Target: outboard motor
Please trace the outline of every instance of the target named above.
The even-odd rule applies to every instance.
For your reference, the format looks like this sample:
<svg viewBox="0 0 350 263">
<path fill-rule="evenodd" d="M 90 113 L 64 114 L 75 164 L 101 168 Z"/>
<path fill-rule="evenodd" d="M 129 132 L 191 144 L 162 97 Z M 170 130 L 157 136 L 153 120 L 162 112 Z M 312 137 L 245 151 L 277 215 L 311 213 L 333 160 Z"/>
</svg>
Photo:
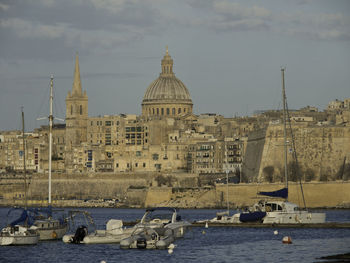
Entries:
<svg viewBox="0 0 350 263">
<path fill-rule="evenodd" d="M 88 230 L 86 226 L 82 225 L 83 226 L 79 226 L 76 231 L 74 237 L 72 239 L 72 243 L 77 244 L 79 244 L 82 240 L 83 242 L 84 237 L 88 234 Z"/>
<path fill-rule="evenodd" d="M 139 249 L 145 249 L 147 246 L 147 241 L 145 237 L 141 237 L 137 239 L 136 243 L 136 247 Z"/>
</svg>

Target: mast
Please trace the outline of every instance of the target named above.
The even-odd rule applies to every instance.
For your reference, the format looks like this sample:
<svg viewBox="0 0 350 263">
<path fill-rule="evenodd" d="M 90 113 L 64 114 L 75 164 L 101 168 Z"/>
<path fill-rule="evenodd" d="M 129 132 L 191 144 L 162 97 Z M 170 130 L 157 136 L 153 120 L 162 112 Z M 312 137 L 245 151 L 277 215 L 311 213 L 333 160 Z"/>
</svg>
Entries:
<svg viewBox="0 0 350 263">
<path fill-rule="evenodd" d="M 228 177 L 228 167 L 227 152 L 227 145 L 225 140 L 225 149 L 226 165 L 226 181 L 227 189 L 226 187 L 227 193 L 227 214 L 229 217 L 229 191 L 228 182 L 229 184 Z"/>
<path fill-rule="evenodd" d="M 286 100 L 285 87 L 285 83 L 284 74 L 285 68 L 281 68 L 282 80 L 282 90 L 283 108 L 283 122 L 284 140 L 284 154 L 285 178 L 285 186 L 288 190 L 288 179 L 287 154 L 287 137 L 286 118 Z M 287 196 L 286 201 L 288 201 L 288 197 Z"/>
<path fill-rule="evenodd" d="M 52 156 L 52 137 L 53 119 L 54 119 L 53 114 L 53 76 L 51 73 L 50 82 L 50 95 L 49 104 L 50 110 L 48 118 L 49 120 L 49 179 L 48 200 L 48 205 L 52 204 L 51 203 L 51 184 Z M 36 120 L 40 120 L 47 119 L 47 117 L 42 117 L 44 118 L 39 118 Z M 58 118 L 54 118 L 61 121 L 65 121 L 63 120 Z"/>
<path fill-rule="evenodd" d="M 26 169 L 25 146 L 25 138 L 24 129 L 25 131 L 24 124 L 24 114 L 23 107 L 21 107 L 22 113 L 22 130 L 23 148 L 23 159 L 24 177 L 24 190 L 25 198 L 25 202 L 24 206 L 26 210 L 27 208 L 27 191 L 26 174 Z"/>
<path fill-rule="evenodd" d="M 48 203 L 50 206 L 51 202 L 51 179 L 52 161 L 52 135 L 53 117 L 53 105 L 52 107 L 53 101 L 53 75 L 51 75 L 50 82 L 50 105 L 49 122 L 49 180 L 48 199 Z"/>
</svg>

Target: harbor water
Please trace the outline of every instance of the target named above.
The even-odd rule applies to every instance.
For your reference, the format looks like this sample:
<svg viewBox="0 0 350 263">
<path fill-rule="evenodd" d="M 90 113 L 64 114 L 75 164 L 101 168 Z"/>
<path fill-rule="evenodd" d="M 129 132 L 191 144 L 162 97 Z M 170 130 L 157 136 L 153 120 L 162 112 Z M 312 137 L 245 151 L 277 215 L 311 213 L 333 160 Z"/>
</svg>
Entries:
<svg viewBox="0 0 350 263">
<path fill-rule="evenodd" d="M 24 246 L 0 247 L 0 262 L 81 262 L 85 263 L 92 262 L 176 262 L 326 262 L 319 257 L 346 253 L 350 253 L 350 229 L 310 228 L 272 228 L 202 227 L 193 227 L 191 231 L 182 239 L 175 241 L 176 247 L 171 255 L 167 250 L 121 250 L 118 244 L 102 244 L 80 245 L 66 244 L 61 241 L 52 241 L 40 242 L 36 245 L 30 246 Z M 107 221 L 112 218 L 127 221 L 134 221 L 141 218 L 144 213 L 144 209 L 124 209 L 102 208 L 93 208 L 91 209 L 80 209 L 89 211 L 95 222 L 97 229 L 104 229 Z M 184 220 L 192 221 L 213 218 L 217 210 L 197 209 L 183 209 L 178 212 Z M 325 210 L 327 217 L 327 222 L 350 222 L 350 210 Z M 7 213 L 9 208 L 0 208 L 0 227 L 3 228 L 7 223 Z M 281 239 L 285 236 L 290 236 L 293 244 L 283 244 Z M 274 230 L 278 230 L 278 235 L 274 234 Z"/>
</svg>

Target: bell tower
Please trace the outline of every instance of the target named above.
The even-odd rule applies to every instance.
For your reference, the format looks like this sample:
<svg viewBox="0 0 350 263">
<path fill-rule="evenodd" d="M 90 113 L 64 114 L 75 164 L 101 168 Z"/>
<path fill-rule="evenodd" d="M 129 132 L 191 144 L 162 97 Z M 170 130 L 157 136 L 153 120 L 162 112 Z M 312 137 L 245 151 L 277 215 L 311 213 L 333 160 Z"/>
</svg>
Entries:
<svg viewBox="0 0 350 263">
<path fill-rule="evenodd" d="M 88 108 L 88 98 L 85 90 L 83 93 L 82 89 L 80 76 L 79 61 L 78 53 L 76 53 L 75 64 L 74 78 L 73 82 L 72 91 L 69 91 L 66 98 L 66 143 L 66 164 L 68 169 L 73 160 L 72 151 L 75 146 L 79 146 L 87 140 L 87 130 Z"/>
</svg>

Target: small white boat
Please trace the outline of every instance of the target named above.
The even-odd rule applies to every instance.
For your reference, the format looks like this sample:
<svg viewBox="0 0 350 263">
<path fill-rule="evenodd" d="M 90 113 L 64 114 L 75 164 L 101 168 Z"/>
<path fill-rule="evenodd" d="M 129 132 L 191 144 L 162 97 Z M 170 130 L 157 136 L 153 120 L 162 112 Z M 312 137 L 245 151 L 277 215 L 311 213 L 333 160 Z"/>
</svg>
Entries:
<svg viewBox="0 0 350 263">
<path fill-rule="evenodd" d="M 177 210 L 174 208 L 162 207 L 157 208 L 147 209 L 145 213 L 140 222 L 134 226 L 134 229 L 130 236 L 120 241 L 120 248 L 125 249 L 134 248 L 161 249 L 165 249 L 174 241 L 179 238 L 183 237 L 187 231 L 191 228 L 191 224 L 187 221 L 181 220 L 181 217 L 177 215 Z"/>
<path fill-rule="evenodd" d="M 195 221 L 198 223 L 224 223 L 222 224 L 229 223 L 234 223 L 234 217 L 229 215 L 229 211 L 226 211 L 222 212 L 217 212 L 215 217 L 211 219 Z"/>
<path fill-rule="evenodd" d="M 10 226 L 3 228 L 0 234 L 0 245 L 2 246 L 15 245 L 34 245 L 38 243 L 39 239 L 39 234 L 36 229 L 36 228 L 32 226 L 32 227 L 29 228 L 24 226 L 18 225 L 11 226 L 10 224 Z"/>
<path fill-rule="evenodd" d="M 126 238 L 130 236 L 134 229 L 132 228 L 123 228 L 123 224 L 122 220 L 112 219 L 111 219 L 107 222 L 106 226 L 106 230 L 97 230 L 90 234 L 87 233 L 89 232 L 81 232 L 86 234 L 85 235 L 81 241 L 78 243 L 89 244 L 103 244 L 116 243 L 120 243 L 121 240 Z M 73 240 L 77 240 L 77 238 L 73 239 L 75 235 L 65 235 L 63 239 L 64 243 L 74 243 Z"/>
</svg>

